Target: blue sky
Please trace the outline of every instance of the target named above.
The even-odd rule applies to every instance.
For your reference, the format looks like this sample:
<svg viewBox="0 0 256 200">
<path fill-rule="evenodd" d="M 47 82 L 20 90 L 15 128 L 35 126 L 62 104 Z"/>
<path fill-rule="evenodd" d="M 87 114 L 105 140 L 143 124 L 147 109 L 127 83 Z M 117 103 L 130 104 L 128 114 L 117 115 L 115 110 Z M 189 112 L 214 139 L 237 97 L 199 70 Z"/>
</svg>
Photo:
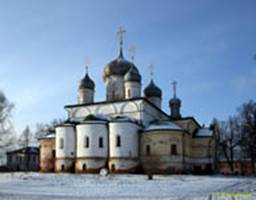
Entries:
<svg viewBox="0 0 256 200">
<path fill-rule="evenodd" d="M 106 64 L 117 56 L 118 46 L 116 34 L 117 29 L 121 24 L 127 31 L 124 42 L 125 56 L 129 58 L 128 48 L 135 45 L 137 51 L 135 61 L 143 77 L 143 89 L 149 81 L 149 72 L 148 67 L 152 62 L 155 67 L 155 81 L 163 89 L 163 108 L 169 114 L 168 101 L 172 95 L 171 81 L 178 80 L 178 95 L 182 100 L 182 116 L 195 116 L 200 123 L 209 124 L 213 117 L 224 119 L 235 113 L 237 107 L 242 103 L 251 99 L 255 100 L 256 90 L 256 63 L 252 56 L 256 53 L 256 1 L 244 0 L 215 1 L 201 0 L 188 1 L 180 0 L 125 0 L 121 1 L 115 0 L 102 1 L 98 0 L 36 0 L 19 0 L 5 1 L 1 0 L 0 7 L 0 88 L 15 105 L 13 120 L 17 132 L 23 129 L 27 124 L 32 126 L 38 122 L 48 122 L 55 118 L 65 118 L 66 114 L 63 105 L 76 104 L 78 83 L 84 74 L 84 62 L 89 56 L 90 62 L 90 75 L 96 83 L 96 101 L 101 101 L 105 99 L 105 87 L 102 78 L 103 69 Z"/>
</svg>

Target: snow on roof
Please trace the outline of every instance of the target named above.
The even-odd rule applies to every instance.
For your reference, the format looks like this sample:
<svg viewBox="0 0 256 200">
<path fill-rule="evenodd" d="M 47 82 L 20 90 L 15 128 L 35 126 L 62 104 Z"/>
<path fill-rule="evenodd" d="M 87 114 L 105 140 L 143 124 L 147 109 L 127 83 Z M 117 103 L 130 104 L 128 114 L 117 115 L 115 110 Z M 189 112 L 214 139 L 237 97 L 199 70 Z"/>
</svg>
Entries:
<svg viewBox="0 0 256 200">
<path fill-rule="evenodd" d="M 213 136 L 213 131 L 207 128 L 201 128 L 203 129 L 199 129 L 196 133 L 195 136 L 201 136 L 208 137 Z"/>
<path fill-rule="evenodd" d="M 24 153 L 31 153 L 38 154 L 39 152 L 39 148 L 37 147 L 25 147 L 23 148 L 18 149 L 11 151 L 7 152 L 7 154 Z"/>
<path fill-rule="evenodd" d="M 55 138 L 55 134 L 50 134 L 46 136 L 44 137 L 46 138 Z"/>
<path fill-rule="evenodd" d="M 181 130 L 183 129 L 174 123 L 169 121 L 163 121 L 153 124 L 149 125 L 146 129 L 146 131 L 159 130 L 159 129 L 174 130 Z"/>
<path fill-rule="evenodd" d="M 131 118 L 127 116 L 116 116 L 113 120 L 113 121 L 118 122 L 131 122 L 136 123 L 137 121 L 136 120 Z"/>
<path fill-rule="evenodd" d="M 95 117 L 101 120 L 107 121 L 111 121 L 112 119 L 110 116 L 101 114 L 95 114 Z"/>
</svg>

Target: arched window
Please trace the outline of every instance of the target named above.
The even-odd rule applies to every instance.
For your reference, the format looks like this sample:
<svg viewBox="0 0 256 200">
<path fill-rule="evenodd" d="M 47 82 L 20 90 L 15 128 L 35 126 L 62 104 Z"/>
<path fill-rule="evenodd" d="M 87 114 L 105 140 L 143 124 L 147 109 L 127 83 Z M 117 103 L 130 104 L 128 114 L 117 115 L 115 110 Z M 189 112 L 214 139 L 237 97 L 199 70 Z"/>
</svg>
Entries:
<svg viewBox="0 0 256 200">
<path fill-rule="evenodd" d="M 121 139 L 120 135 L 117 135 L 116 138 L 116 147 L 120 147 L 121 145 Z"/>
<path fill-rule="evenodd" d="M 131 96 L 131 91 L 132 90 L 128 89 L 127 94 L 128 94 L 128 98 L 132 97 Z"/>
<path fill-rule="evenodd" d="M 55 150 L 52 150 L 52 158 L 55 158 L 55 154 L 56 154 Z"/>
<path fill-rule="evenodd" d="M 99 148 L 103 148 L 103 137 L 99 137 Z"/>
<path fill-rule="evenodd" d="M 112 90 L 112 99 L 115 99 L 115 92 L 116 91 Z"/>
<path fill-rule="evenodd" d="M 150 155 L 151 153 L 151 149 L 150 145 L 146 145 L 146 155 Z"/>
<path fill-rule="evenodd" d="M 90 140 L 89 142 L 89 138 L 90 137 L 86 136 L 84 142 L 84 146 L 85 148 L 89 148 L 90 145 L 89 144 Z"/>
<path fill-rule="evenodd" d="M 176 144 L 172 144 L 171 147 L 171 155 L 177 155 L 177 148 Z"/>
<path fill-rule="evenodd" d="M 60 138 L 59 143 L 59 148 L 62 149 L 64 148 L 64 139 L 62 138 Z"/>
<path fill-rule="evenodd" d="M 111 167 L 111 171 L 113 171 L 114 173 L 115 169 L 115 164 L 112 164 Z"/>
</svg>

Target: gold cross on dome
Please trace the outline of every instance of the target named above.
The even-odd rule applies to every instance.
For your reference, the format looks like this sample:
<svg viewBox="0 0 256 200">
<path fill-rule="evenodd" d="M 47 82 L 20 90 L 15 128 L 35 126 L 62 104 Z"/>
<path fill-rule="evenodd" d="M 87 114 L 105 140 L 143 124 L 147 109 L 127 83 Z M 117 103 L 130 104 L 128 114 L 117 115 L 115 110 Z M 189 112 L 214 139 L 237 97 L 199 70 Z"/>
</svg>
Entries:
<svg viewBox="0 0 256 200">
<path fill-rule="evenodd" d="M 122 48 L 123 44 L 123 36 L 125 32 L 126 34 L 126 30 L 124 29 L 120 26 L 117 32 L 117 36 L 119 37 L 120 49 Z"/>
</svg>

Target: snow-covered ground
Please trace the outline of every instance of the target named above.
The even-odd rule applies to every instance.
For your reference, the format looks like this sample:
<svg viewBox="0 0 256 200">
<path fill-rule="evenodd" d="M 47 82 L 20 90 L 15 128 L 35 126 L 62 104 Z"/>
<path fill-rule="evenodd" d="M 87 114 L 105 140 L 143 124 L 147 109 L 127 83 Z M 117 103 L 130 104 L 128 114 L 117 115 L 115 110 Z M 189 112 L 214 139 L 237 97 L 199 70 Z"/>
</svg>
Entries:
<svg viewBox="0 0 256 200">
<path fill-rule="evenodd" d="M 9 200 L 38 199 L 42 200 L 67 199 L 109 199 L 113 200 L 122 199 L 164 199 L 168 200 L 177 199 L 183 200 L 190 199 L 208 199 L 212 192 L 239 193 L 250 193 L 256 194 L 256 178 L 233 177 L 211 176 L 174 175 L 166 176 L 154 176 L 152 180 L 147 180 L 147 177 L 143 175 L 113 175 L 105 177 L 95 175 L 54 174 L 25 173 L 4 173 L 0 175 L 0 200 Z"/>
</svg>

